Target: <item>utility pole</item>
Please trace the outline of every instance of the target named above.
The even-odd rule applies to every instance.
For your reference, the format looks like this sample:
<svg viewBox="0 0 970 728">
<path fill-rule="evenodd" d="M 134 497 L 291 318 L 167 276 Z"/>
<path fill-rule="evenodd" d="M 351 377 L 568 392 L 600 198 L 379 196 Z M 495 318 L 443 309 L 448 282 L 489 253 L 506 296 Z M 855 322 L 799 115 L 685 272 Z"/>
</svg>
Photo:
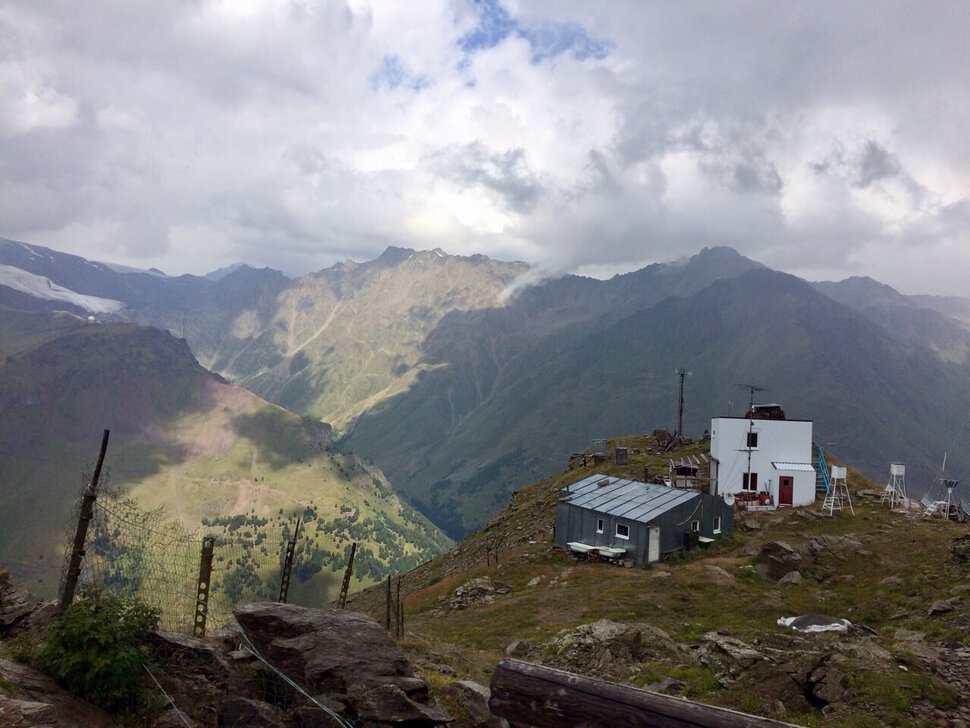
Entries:
<svg viewBox="0 0 970 728">
<path fill-rule="evenodd" d="M 692 373 L 684 368 L 679 368 L 674 371 L 679 376 L 679 399 L 678 420 L 678 424 L 676 433 L 676 437 L 683 437 L 683 430 L 682 425 L 684 406 L 684 381 L 686 376 L 690 376 Z"/>
</svg>

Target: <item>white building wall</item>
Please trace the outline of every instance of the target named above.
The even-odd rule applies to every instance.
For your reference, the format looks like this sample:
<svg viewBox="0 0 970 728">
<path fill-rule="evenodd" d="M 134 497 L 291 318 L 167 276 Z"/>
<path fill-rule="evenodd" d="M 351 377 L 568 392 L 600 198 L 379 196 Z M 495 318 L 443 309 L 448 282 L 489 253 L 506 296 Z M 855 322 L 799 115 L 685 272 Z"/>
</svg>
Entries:
<svg viewBox="0 0 970 728">
<path fill-rule="evenodd" d="M 755 419 L 751 430 L 758 435 L 758 446 L 751 449 L 750 471 L 757 474 L 757 490 L 770 493 L 774 503 L 778 503 L 778 488 L 779 476 L 786 475 L 792 476 L 794 481 L 793 505 L 808 505 L 815 501 L 815 472 L 776 470 L 772 463 L 779 462 L 810 464 L 812 460 L 812 421 Z M 711 489 L 716 487 L 719 494 L 742 492 L 744 476 L 748 469 L 747 437 L 752 421 L 747 418 L 712 418 L 710 453 L 717 462 L 717 478 Z"/>
</svg>

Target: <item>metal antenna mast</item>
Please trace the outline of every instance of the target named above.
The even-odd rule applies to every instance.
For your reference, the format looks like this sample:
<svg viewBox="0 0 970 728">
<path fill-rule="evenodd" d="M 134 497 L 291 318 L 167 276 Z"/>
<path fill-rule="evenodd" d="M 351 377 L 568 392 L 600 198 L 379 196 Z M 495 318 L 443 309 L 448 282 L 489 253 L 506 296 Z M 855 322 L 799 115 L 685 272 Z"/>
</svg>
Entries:
<svg viewBox="0 0 970 728">
<path fill-rule="evenodd" d="M 749 408 L 748 412 L 749 426 L 745 444 L 747 453 L 746 480 L 746 490 L 757 490 L 752 487 L 751 478 L 752 436 L 754 429 L 753 404 L 754 405 L 755 392 L 769 391 L 767 389 L 753 384 L 737 384 L 739 388 L 747 389 L 749 392 Z"/>
<path fill-rule="evenodd" d="M 692 373 L 684 368 L 676 368 L 675 373 L 679 378 L 679 399 L 678 424 L 676 434 L 677 437 L 683 437 L 683 432 L 682 425 L 684 406 L 684 381 L 686 376 L 690 376 Z"/>
</svg>

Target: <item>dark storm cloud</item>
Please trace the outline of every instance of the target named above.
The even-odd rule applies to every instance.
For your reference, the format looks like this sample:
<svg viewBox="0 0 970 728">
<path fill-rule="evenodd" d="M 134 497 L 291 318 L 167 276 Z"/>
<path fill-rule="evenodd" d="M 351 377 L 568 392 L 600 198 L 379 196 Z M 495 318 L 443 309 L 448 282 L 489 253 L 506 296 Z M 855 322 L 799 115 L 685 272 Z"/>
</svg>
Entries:
<svg viewBox="0 0 970 728">
<path fill-rule="evenodd" d="M 477 141 L 463 146 L 452 146 L 429 155 L 430 166 L 441 177 L 455 182 L 464 187 L 481 187 L 497 192 L 503 199 L 510 209 L 516 212 L 527 213 L 535 207 L 542 192 L 542 186 L 537 174 L 529 168 L 525 149 L 513 148 L 498 152 L 491 151 L 482 143 Z"/>
</svg>

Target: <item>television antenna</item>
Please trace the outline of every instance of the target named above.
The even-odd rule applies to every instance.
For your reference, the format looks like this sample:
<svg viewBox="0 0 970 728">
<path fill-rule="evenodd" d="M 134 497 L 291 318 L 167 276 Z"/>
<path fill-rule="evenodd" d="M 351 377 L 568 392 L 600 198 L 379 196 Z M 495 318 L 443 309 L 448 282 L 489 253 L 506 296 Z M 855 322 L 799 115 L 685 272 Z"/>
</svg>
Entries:
<svg viewBox="0 0 970 728">
<path fill-rule="evenodd" d="M 747 454 L 746 479 L 746 488 L 749 490 L 756 490 L 751 481 L 751 475 L 752 445 L 754 428 L 753 409 L 755 394 L 757 392 L 769 391 L 765 388 L 754 384 L 736 384 L 737 387 L 749 390 L 749 408 L 748 412 L 749 426 L 745 442 Z"/>
<path fill-rule="evenodd" d="M 756 392 L 770 391 L 768 389 L 754 384 L 736 384 L 735 386 L 739 388 L 749 390 L 749 412 L 753 407 Z"/>
</svg>

